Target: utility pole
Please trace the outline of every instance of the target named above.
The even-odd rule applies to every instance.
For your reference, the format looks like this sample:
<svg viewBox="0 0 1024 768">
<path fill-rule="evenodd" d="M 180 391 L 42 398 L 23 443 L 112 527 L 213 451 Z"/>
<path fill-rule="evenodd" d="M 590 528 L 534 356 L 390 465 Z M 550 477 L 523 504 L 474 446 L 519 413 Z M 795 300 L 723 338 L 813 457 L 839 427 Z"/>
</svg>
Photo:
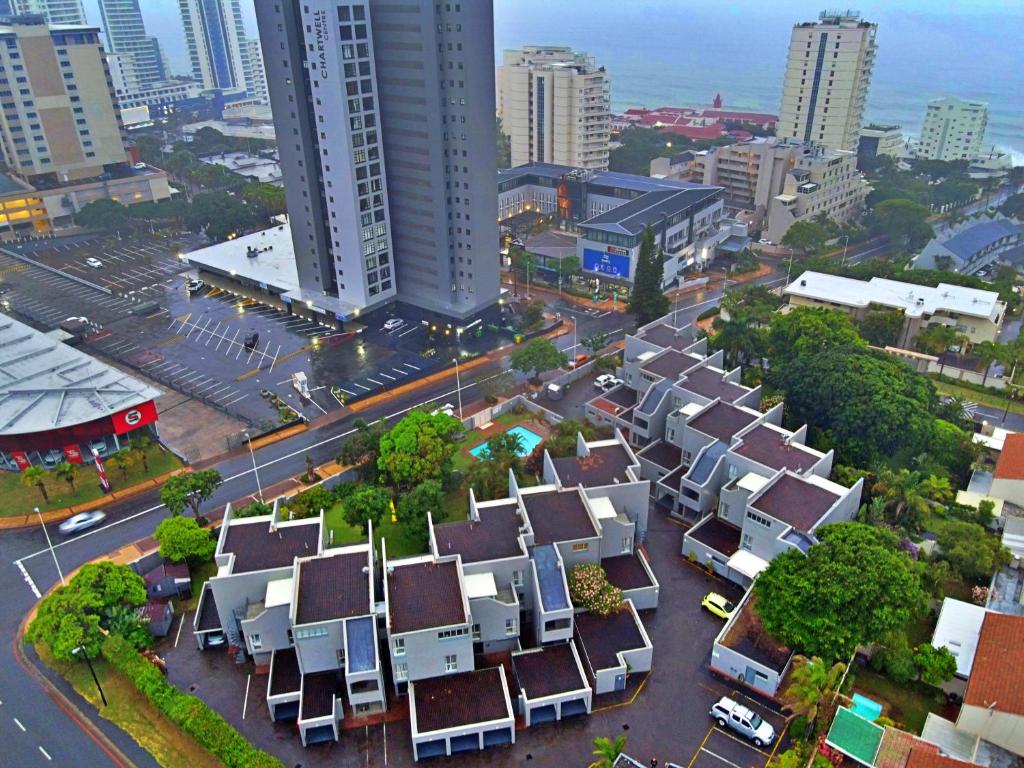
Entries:
<svg viewBox="0 0 1024 768">
<path fill-rule="evenodd" d="M 453 358 L 454 365 L 455 363 L 457 383 L 457 391 L 459 411 L 459 416 L 460 422 L 463 418 L 463 410 L 461 394 L 461 384 L 460 379 L 458 358 Z"/>
<path fill-rule="evenodd" d="M 49 534 L 41 515 L 40 509 L 36 506 L 34 510 L 38 517 L 46 539 L 48 547 L 52 557 L 62 585 L 66 585 L 65 578 L 61 569 Z"/>
<path fill-rule="evenodd" d="M 106 698 L 92 664 L 90 659 L 83 646 L 81 645 L 72 650 L 73 655 L 78 655 L 80 653 L 84 657 L 97 688 L 104 706 L 108 705 Z"/>
<path fill-rule="evenodd" d="M 848 234 L 844 236 L 845 240 L 841 263 L 842 266 L 845 266 L 847 253 L 848 244 L 849 238 Z"/>
<path fill-rule="evenodd" d="M 787 275 L 787 286 L 791 280 L 791 274 L 793 262 L 794 253 L 794 249 L 789 247 L 790 255 L 788 264 Z"/>
<path fill-rule="evenodd" d="M 264 502 L 264 498 L 258 473 L 258 469 L 254 454 L 250 435 L 247 431 L 244 435 L 248 444 L 250 453 L 260 501 L 262 503 Z"/>
</svg>

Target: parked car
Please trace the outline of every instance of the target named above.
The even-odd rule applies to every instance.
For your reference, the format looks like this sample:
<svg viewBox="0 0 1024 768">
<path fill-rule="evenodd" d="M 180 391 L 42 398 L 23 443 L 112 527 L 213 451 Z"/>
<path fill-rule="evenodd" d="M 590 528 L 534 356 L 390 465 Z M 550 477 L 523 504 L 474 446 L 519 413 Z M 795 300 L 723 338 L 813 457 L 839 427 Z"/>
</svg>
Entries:
<svg viewBox="0 0 1024 768">
<path fill-rule="evenodd" d="M 571 369 L 577 368 L 589 362 L 590 356 L 584 353 L 578 353 L 573 359 L 569 361 L 567 367 Z"/>
<path fill-rule="evenodd" d="M 101 269 L 103 266 L 102 262 L 98 258 L 94 257 L 89 257 L 85 259 L 85 264 L 90 267 L 96 269 Z"/>
<path fill-rule="evenodd" d="M 751 740 L 758 747 L 763 747 L 772 743 L 776 737 L 774 727 L 769 723 L 763 720 L 757 713 L 729 698 L 724 696 L 711 707 L 709 714 L 721 728 L 727 727 Z"/>
<path fill-rule="evenodd" d="M 717 617 L 727 620 L 730 618 L 735 610 L 735 605 L 723 596 L 714 592 L 706 594 L 702 601 L 701 606 Z"/>
<path fill-rule="evenodd" d="M 204 281 L 199 279 L 189 279 L 186 283 L 186 290 L 189 295 L 193 295 L 201 291 L 206 285 Z"/>
<path fill-rule="evenodd" d="M 65 319 L 64 323 L 88 323 L 88 318 L 84 316 L 73 316 Z"/>
<path fill-rule="evenodd" d="M 398 318 L 391 318 L 384 322 L 383 329 L 386 331 L 391 331 L 396 330 L 402 327 L 405 323 L 404 319 Z"/>
<path fill-rule="evenodd" d="M 604 389 L 607 383 L 615 379 L 615 377 L 611 374 L 605 373 L 607 374 L 602 374 L 597 377 L 594 382 L 594 387 L 598 389 Z"/>
<path fill-rule="evenodd" d="M 227 641 L 223 632 L 209 632 L 205 640 L 205 648 L 218 647 L 225 645 Z"/>
<path fill-rule="evenodd" d="M 66 520 L 59 525 L 59 530 L 63 535 L 68 535 L 80 532 L 96 526 L 106 519 L 106 514 L 101 509 L 88 512 L 80 513 Z"/>
<path fill-rule="evenodd" d="M 445 404 L 437 408 L 429 413 L 433 416 L 442 413 L 450 417 L 455 417 L 455 409 L 453 405 L 449 403 L 445 403 Z"/>
<path fill-rule="evenodd" d="M 613 377 L 605 383 L 602 387 L 602 391 L 606 392 L 624 383 L 623 380 L 616 377 Z"/>
<path fill-rule="evenodd" d="M 762 238 L 758 241 L 760 245 L 773 245 L 773 243 L 769 240 L 765 238 Z"/>
</svg>

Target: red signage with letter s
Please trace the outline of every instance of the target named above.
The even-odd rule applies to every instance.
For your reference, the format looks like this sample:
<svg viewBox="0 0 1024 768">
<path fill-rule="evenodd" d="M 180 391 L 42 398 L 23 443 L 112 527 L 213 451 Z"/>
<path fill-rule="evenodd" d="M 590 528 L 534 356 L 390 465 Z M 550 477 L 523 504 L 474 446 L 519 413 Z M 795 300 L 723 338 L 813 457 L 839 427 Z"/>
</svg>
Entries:
<svg viewBox="0 0 1024 768">
<path fill-rule="evenodd" d="M 157 421 L 157 411 L 153 401 L 147 401 L 138 405 L 119 412 L 112 415 L 115 434 L 123 434 Z"/>
</svg>

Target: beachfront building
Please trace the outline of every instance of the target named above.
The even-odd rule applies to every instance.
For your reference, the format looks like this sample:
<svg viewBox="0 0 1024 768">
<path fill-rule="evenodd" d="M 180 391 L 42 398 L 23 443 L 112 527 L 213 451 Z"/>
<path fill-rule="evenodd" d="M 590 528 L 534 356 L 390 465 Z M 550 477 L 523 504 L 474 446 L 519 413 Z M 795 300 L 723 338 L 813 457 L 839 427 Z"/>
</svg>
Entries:
<svg viewBox="0 0 1024 768">
<path fill-rule="evenodd" d="M 928 102 L 921 134 L 916 150 L 916 156 L 920 158 L 946 161 L 971 160 L 981 155 L 988 118 L 988 106 L 985 102 L 952 98 L 940 98 Z"/>
</svg>

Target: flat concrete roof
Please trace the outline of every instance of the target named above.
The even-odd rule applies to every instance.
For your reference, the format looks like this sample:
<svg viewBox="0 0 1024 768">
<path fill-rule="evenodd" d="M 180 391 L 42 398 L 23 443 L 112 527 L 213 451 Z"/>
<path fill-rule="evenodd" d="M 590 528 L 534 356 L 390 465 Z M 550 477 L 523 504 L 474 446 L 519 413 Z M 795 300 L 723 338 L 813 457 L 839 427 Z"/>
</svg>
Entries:
<svg viewBox="0 0 1024 768">
<path fill-rule="evenodd" d="M 0 435 L 15 435 L 47 431 L 86 423 L 112 415 L 160 396 L 162 391 L 18 321 L 0 313 Z"/>
<path fill-rule="evenodd" d="M 858 308 L 865 308 L 873 304 L 900 309 L 909 317 L 920 317 L 941 311 L 993 319 L 1002 309 L 997 292 L 970 288 L 941 283 L 935 288 L 874 277 L 869 282 L 811 271 L 806 271 L 785 288 L 786 294 Z"/>
</svg>

